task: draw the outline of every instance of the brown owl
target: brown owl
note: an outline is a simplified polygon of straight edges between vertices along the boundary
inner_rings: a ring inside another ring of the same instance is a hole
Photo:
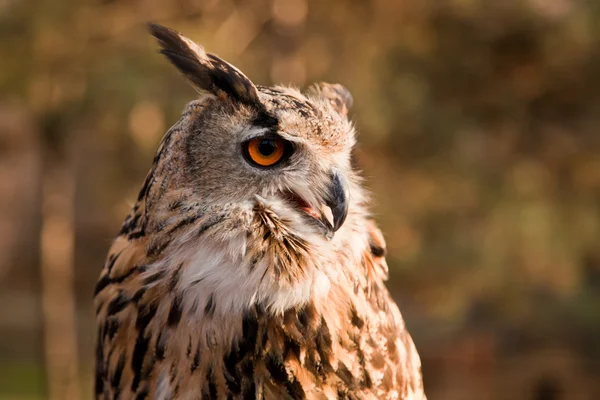
[[[164,136],[136,202],[112,247],[94,293],[97,318],[96,397],[104,399],[424,399],[419,357],[399,311],[383,284],[388,274],[383,236],[368,215],[367,197],[350,159],[356,132],[347,115],[353,99],[342,85],[319,83],[304,91],[284,86],[265,87],[256,85],[237,69],[173,30],[152,23],[149,30],[158,40],[164,54],[201,95],[186,106],[180,120]]]

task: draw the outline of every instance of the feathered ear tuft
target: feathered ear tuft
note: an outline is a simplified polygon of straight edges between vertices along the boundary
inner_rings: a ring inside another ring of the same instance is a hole
[[[328,100],[335,111],[341,115],[346,116],[353,104],[353,98],[350,92],[345,87],[340,84],[333,84],[322,82],[320,82],[307,89],[307,94],[322,98]]]
[[[261,106],[256,86],[238,69],[214,55],[205,53],[204,48],[176,31],[151,22],[148,26],[149,31],[158,41],[162,48],[160,52],[165,55],[178,70],[185,76],[195,89],[201,92],[208,92],[221,98],[229,98],[251,106]]]

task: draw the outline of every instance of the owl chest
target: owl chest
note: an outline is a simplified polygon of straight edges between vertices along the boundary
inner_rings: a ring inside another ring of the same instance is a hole
[[[323,318],[310,305],[298,311],[290,311],[279,317],[268,317],[257,307],[247,312],[233,326],[235,339],[228,344],[220,340],[228,335],[226,326],[220,334],[207,327],[213,324],[208,321],[201,322],[191,331],[186,325],[171,331],[168,339],[161,337],[155,341],[157,347],[156,358],[151,358],[152,391],[161,396],[167,393],[178,398],[186,398],[200,395],[204,398],[262,398],[269,399],[346,398],[349,393],[367,393],[371,384],[367,371],[358,364],[350,365],[350,352],[340,348],[333,340],[337,338]],[[345,362],[336,357],[344,352]]]
[[[185,297],[185,292],[176,290],[166,293],[158,286],[147,288],[141,296],[117,314],[106,319],[108,335],[102,335],[99,361],[102,367],[98,371],[104,382],[107,398],[116,398],[114,393],[129,393],[131,398],[146,393],[151,398],[274,398],[347,398],[350,394],[363,398],[377,398],[379,391],[395,391],[403,373],[396,378],[393,365],[403,363],[375,357],[374,349],[380,347],[367,328],[369,324],[357,317],[350,318],[350,324],[342,329],[310,302],[302,307],[291,309],[275,316],[259,305],[247,308],[243,313],[220,314],[214,295]],[[120,320],[114,332],[110,333],[112,317]]]

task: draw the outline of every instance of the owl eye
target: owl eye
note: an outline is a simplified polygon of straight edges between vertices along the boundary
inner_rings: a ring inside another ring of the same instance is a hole
[[[292,151],[291,143],[280,138],[268,137],[257,137],[245,142],[243,146],[245,158],[252,164],[259,167],[271,167],[277,164],[289,156]]]

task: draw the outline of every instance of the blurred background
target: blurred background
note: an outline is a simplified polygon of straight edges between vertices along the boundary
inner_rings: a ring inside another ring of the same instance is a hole
[[[94,325],[91,297],[108,248],[135,199],[161,137],[195,93],[157,51],[143,24],[150,20],[174,27],[239,67],[258,84],[289,83],[300,86],[321,80],[343,83],[354,95],[353,117],[360,131],[358,159],[374,198],[374,211],[389,245],[390,289],[399,304],[422,357],[426,390],[430,400],[492,399],[569,400],[600,399],[600,3],[580,0],[428,0],[412,1],[224,0],[124,1],[102,0],[0,0],[0,399],[90,399],[92,394]]]

